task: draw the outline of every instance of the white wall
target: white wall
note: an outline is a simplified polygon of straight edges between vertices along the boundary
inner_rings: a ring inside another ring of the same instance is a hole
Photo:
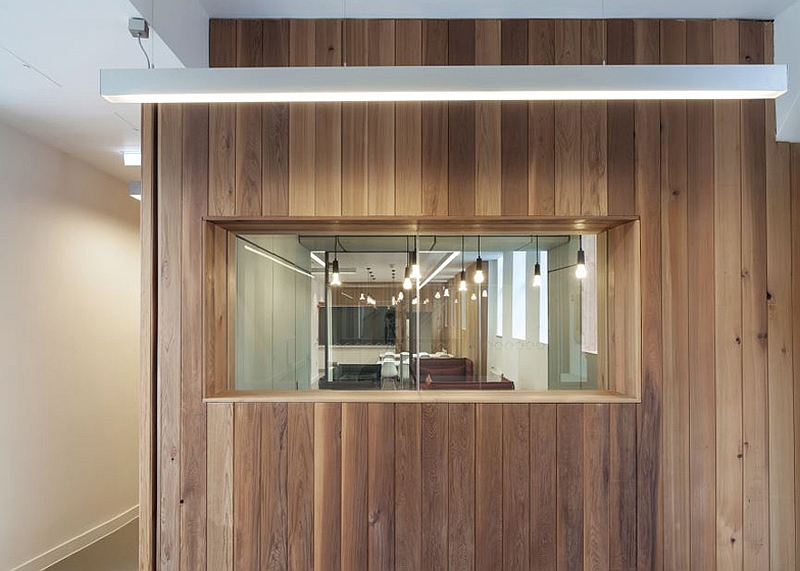
[[[126,185],[0,123],[0,369],[2,377],[0,404],[0,570],[10,570],[136,506],[137,500],[139,293],[139,203],[127,196]]]
[[[800,142],[800,86],[800,23],[800,2],[795,2],[776,17],[774,23],[774,57],[775,63],[788,64],[789,84],[789,91],[776,101],[776,117],[777,141]]]

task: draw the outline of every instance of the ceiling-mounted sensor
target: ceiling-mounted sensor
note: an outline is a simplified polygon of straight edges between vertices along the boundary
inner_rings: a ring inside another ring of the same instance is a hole
[[[134,38],[145,39],[149,39],[149,26],[146,20],[142,18],[135,18],[129,18],[128,25],[129,31]]]

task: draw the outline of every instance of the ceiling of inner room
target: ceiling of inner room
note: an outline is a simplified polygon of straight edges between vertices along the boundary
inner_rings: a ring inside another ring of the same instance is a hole
[[[345,13],[348,18],[564,18],[618,18],[724,18],[772,19],[795,0],[564,0],[558,1],[546,0],[407,0],[400,2],[393,0],[297,0],[290,2],[283,0],[199,0],[210,17],[219,18],[291,17],[300,18],[321,18],[342,17]]]

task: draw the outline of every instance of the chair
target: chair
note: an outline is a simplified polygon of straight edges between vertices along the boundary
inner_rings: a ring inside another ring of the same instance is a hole
[[[395,390],[398,388],[398,368],[396,363],[393,358],[387,357],[381,365],[381,386],[382,390],[387,379],[391,379]]]

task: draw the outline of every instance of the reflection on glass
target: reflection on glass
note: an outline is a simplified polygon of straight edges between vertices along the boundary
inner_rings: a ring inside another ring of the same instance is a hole
[[[236,238],[236,298],[233,330],[235,351],[235,387],[241,390],[566,390],[601,388],[602,357],[598,351],[598,333],[604,329],[605,279],[598,279],[606,255],[598,236],[349,236],[243,235]],[[580,279],[575,275],[581,248],[587,274]],[[339,276],[338,286],[331,283],[334,258]]]

